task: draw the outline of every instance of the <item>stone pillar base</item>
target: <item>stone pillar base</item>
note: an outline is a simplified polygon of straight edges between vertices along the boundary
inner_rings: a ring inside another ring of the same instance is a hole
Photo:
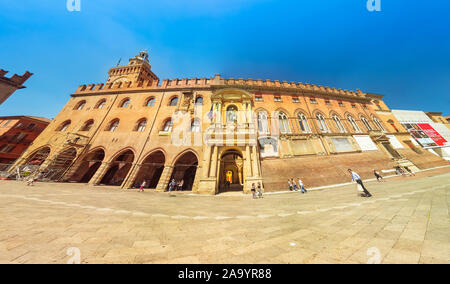
[[[196,193],[201,194],[205,194],[214,195],[217,193],[216,188],[217,188],[216,183],[216,179],[215,177],[213,178],[204,178],[200,179],[198,187]]]

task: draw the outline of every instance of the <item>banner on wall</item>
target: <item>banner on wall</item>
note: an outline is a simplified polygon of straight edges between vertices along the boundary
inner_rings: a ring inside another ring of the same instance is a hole
[[[432,140],[439,146],[444,146],[448,145],[448,141],[441,136],[430,124],[422,123],[418,124],[418,125],[428,137]]]
[[[403,125],[417,142],[424,148],[429,147],[436,147],[439,145],[431,139],[422,129],[418,124],[410,123],[405,123],[407,124],[403,124]]]

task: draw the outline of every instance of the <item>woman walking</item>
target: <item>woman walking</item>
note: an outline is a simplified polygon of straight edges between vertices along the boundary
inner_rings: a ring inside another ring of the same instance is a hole
[[[146,185],[146,181],[144,180],[141,185],[139,189],[139,192],[144,192],[144,188]]]

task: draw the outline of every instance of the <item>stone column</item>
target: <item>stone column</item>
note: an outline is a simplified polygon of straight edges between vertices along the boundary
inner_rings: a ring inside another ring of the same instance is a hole
[[[95,185],[99,184],[104,176],[108,170],[111,164],[112,163],[106,162],[102,162],[101,166],[98,169],[91,179],[88,184],[91,185]]]
[[[209,172],[211,164],[211,151],[212,146],[210,146],[206,145],[206,148],[204,158],[204,164],[203,168],[202,177],[206,178],[209,177]]]
[[[211,170],[209,174],[210,177],[215,177],[217,176],[218,158],[218,147],[214,145],[213,147],[214,147],[212,156],[211,161]]]
[[[129,172],[127,176],[126,181],[122,186],[122,188],[127,189],[128,189],[132,188],[135,181],[137,175],[142,166],[142,164],[134,164],[131,171]]]
[[[260,177],[259,169],[258,165],[257,152],[257,148],[256,146],[252,146],[252,162],[253,176],[256,177]]]
[[[157,186],[156,191],[163,192],[166,190],[170,181],[170,179],[172,175],[174,167],[172,166],[166,165],[163,171]]]
[[[248,145],[246,145],[245,154],[244,168],[246,169],[247,173],[246,175],[244,172],[244,174],[247,178],[253,176],[251,161],[250,148],[250,146]]]

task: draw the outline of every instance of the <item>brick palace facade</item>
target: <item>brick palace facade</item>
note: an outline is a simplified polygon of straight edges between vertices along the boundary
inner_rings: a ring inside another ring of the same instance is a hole
[[[145,180],[148,188],[164,191],[171,179],[184,180],[183,189],[203,194],[215,194],[229,190],[249,192],[252,183],[262,183],[265,191],[287,190],[287,178],[302,178],[307,187],[349,182],[347,169],[352,168],[365,178],[372,177],[373,170],[392,169],[397,166],[407,166],[412,169],[424,169],[449,164],[438,157],[420,149],[413,143],[409,134],[395,118],[383,101],[383,96],[360,91],[351,91],[300,83],[263,80],[226,79],[217,74],[212,78],[161,80],[152,72],[147,52],[141,52],[138,56],[131,58],[128,65],[110,68],[107,83],[84,85],[79,87],[56,117],[15,164],[22,167],[33,161],[39,161],[40,171],[48,173],[49,179],[98,185],[116,185],[126,189],[137,186]],[[227,179],[231,181],[231,187],[224,186]]]

